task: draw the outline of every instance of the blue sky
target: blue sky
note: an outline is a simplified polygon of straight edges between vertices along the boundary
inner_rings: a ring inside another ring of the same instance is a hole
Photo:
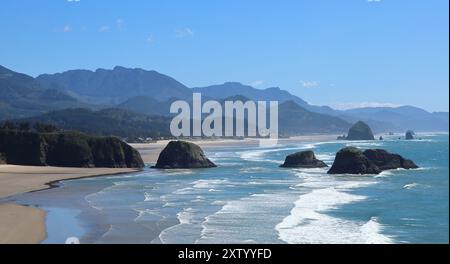
[[[448,0],[442,0],[278,0],[214,0],[155,0],[149,1],[99,0],[2,0],[0,11],[0,65],[35,76],[41,73],[51,73],[80,68],[88,69],[111,68],[116,65],[153,69],[173,77],[190,87],[236,81],[262,88],[277,86],[303,98],[312,104],[329,105],[341,108],[369,105],[416,105],[431,111],[449,111]]]

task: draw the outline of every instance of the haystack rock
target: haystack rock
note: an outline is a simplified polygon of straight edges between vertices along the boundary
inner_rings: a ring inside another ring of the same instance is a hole
[[[373,140],[375,139],[372,131],[370,127],[365,123],[361,121],[359,121],[353,125],[349,130],[348,135],[346,138],[348,140]]]
[[[166,169],[178,169],[201,168],[207,168],[216,167],[216,165],[207,158],[204,153],[202,149],[197,145],[189,142],[181,141],[170,141],[160,154],[157,163],[153,168]]]

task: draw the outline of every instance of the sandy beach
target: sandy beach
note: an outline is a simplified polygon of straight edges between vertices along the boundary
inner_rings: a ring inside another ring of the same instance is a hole
[[[57,181],[105,175],[111,175],[137,171],[136,169],[118,168],[71,168],[49,167],[21,166],[11,165],[0,165],[0,199],[17,194],[22,193],[50,188],[50,184]],[[38,243],[46,238],[45,215],[44,211],[32,207],[13,204],[0,204],[0,244],[9,243]]]
[[[127,173],[137,171],[136,169],[96,168],[73,168],[51,167],[21,166],[11,165],[0,165],[0,198],[3,198],[18,194],[50,188],[52,183],[64,180]],[[45,212],[39,209],[30,206],[26,206],[15,204],[7,203],[5,204],[0,204],[0,244],[7,243],[39,243],[46,238]],[[240,146],[258,146],[259,142],[257,139],[218,139],[216,140],[189,140],[203,148],[206,151],[212,148]],[[142,144],[129,144],[139,151],[145,163],[152,164],[156,163],[160,152],[168,144],[168,139],[154,143]],[[300,136],[288,139],[280,139],[280,143],[291,141],[307,142],[332,140],[337,137],[334,135],[314,135],[310,136]]]

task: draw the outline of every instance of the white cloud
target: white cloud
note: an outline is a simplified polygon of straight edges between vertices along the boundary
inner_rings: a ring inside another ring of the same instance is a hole
[[[374,107],[390,107],[392,108],[402,106],[401,104],[388,103],[374,102],[350,102],[348,103],[340,103],[332,104],[331,106],[336,109],[341,110],[345,110],[357,108]]]
[[[252,82],[251,81],[250,86],[254,87],[258,87],[264,84],[264,81],[260,80],[256,80]]]
[[[82,0],[67,0],[67,2],[80,2]]]
[[[72,27],[69,25],[67,25],[63,27],[62,32],[66,33],[72,31]]]
[[[99,28],[99,32],[104,33],[102,32],[106,32],[110,30],[110,27],[105,25],[106,26],[102,26]]]
[[[372,3],[378,3],[382,1],[380,0],[367,0],[367,2]]]
[[[314,88],[319,86],[319,83],[315,81],[305,81],[301,80],[300,83],[302,87],[307,88]]]
[[[175,33],[176,37],[180,38],[193,37],[194,35],[194,33],[192,29],[188,28],[182,28],[184,29],[179,29],[175,30]]]

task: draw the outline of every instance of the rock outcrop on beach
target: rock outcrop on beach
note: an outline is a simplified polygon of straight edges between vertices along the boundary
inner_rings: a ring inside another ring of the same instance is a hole
[[[415,133],[413,131],[409,130],[405,133],[405,138],[406,140],[410,140],[414,139],[414,137]]]
[[[375,139],[371,129],[367,124],[361,121],[359,121],[353,125],[349,130],[348,134],[346,138],[348,140],[373,140]]]
[[[328,172],[328,174],[378,174],[385,170],[401,168],[408,169],[419,168],[413,161],[404,159],[401,155],[390,153],[385,150],[379,149],[369,149],[364,151],[354,147],[346,147],[337,152],[334,163]]]
[[[317,159],[313,151],[309,150],[310,151],[303,151],[292,154],[287,156],[285,160],[284,164],[280,165],[280,167],[289,168],[316,168],[329,167],[322,161]]]
[[[204,153],[202,149],[197,145],[193,143],[182,141],[171,141],[162,151],[159,156],[157,163],[153,168],[164,169],[178,169],[201,168],[207,168],[216,167],[216,165],[207,158]]]
[[[69,167],[91,167],[126,168],[142,168],[144,164],[138,151],[119,139],[114,137],[96,137],[77,132],[64,132],[44,133],[10,130],[0,130],[0,151],[4,154],[8,164],[23,165],[46,166]]]

